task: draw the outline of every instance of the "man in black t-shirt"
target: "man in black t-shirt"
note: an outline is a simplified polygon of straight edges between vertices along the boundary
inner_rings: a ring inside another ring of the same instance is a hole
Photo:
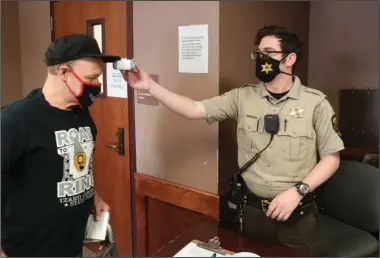
[[[108,211],[109,207],[97,194],[94,188],[93,169],[93,155],[97,133],[96,127],[90,115],[88,108],[102,90],[98,78],[102,74],[104,62],[113,62],[121,57],[103,55],[95,39],[84,34],[72,34],[53,41],[44,54],[48,72],[46,81],[42,89],[35,89],[29,95],[6,106],[1,112],[1,159],[2,189],[1,232],[2,256],[40,256],[71,257],[81,255],[87,220],[94,207],[98,218],[102,211]]]

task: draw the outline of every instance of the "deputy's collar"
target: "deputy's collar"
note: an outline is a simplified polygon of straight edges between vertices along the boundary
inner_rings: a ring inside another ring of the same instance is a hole
[[[300,80],[297,76],[294,76],[294,81],[287,95],[286,96],[290,98],[297,99],[299,99],[301,87],[302,86]],[[264,83],[262,82],[259,83],[260,89],[260,94],[262,98],[264,98],[270,96],[270,94],[266,88]]]

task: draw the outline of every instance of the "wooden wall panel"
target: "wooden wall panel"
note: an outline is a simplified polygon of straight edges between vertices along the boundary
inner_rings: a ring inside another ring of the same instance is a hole
[[[215,195],[192,188],[136,172],[135,177],[136,215],[137,240],[137,256],[153,256],[170,241],[177,237],[187,228],[192,224],[212,219],[217,221],[219,216],[219,197]]]
[[[234,252],[238,252],[242,250],[259,254],[263,257],[307,257],[306,253],[280,245],[267,242],[247,236],[241,235],[236,232],[224,229],[218,227],[219,209],[219,197],[211,194],[143,174],[135,174],[136,198],[136,202],[137,242],[135,246],[138,250],[135,256],[167,257],[171,257],[188,243],[193,240],[206,241],[216,236],[219,237],[223,247]]]
[[[171,241],[181,235],[181,233],[193,225],[197,224],[205,220],[207,217],[203,214],[176,206],[147,197],[147,213],[146,217],[147,221],[147,247],[148,249],[147,256],[156,256],[157,251],[158,252]]]

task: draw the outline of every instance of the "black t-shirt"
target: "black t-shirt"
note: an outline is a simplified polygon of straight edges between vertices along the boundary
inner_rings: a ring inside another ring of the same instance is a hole
[[[28,96],[5,107],[1,112],[1,162],[2,184],[2,230],[1,235],[3,251],[10,256],[75,256],[81,253],[87,220],[93,206],[94,186],[92,167],[92,159],[97,131],[94,123],[88,111],[77,108],[67,111],[52,107],[45,99],[40,88],[31,92]]]

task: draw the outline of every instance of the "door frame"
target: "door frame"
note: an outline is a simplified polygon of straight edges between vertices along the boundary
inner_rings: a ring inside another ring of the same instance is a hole
[[[130,182],[131,210],[132,242],[132,252],[134,257],[138,256],[137,255],[137,234],[136,211],[135,184],[136,162],[136,148],[135,125],[135,93],[132,87],[128,87],[128,108],[129,112],[128,116],[129,136],[130,153],[129,151],[130,167]],[[134,58],[133,35],[133,1],[127,1],[126,5],[127,23],[126,30],[127,28],[127,58],[132,59]],[[55,41],[55,29],[53,16],[54,12],[54,2],[60,2],[58,1],[50,1],[50,19],[51,37],[51,41]]]

